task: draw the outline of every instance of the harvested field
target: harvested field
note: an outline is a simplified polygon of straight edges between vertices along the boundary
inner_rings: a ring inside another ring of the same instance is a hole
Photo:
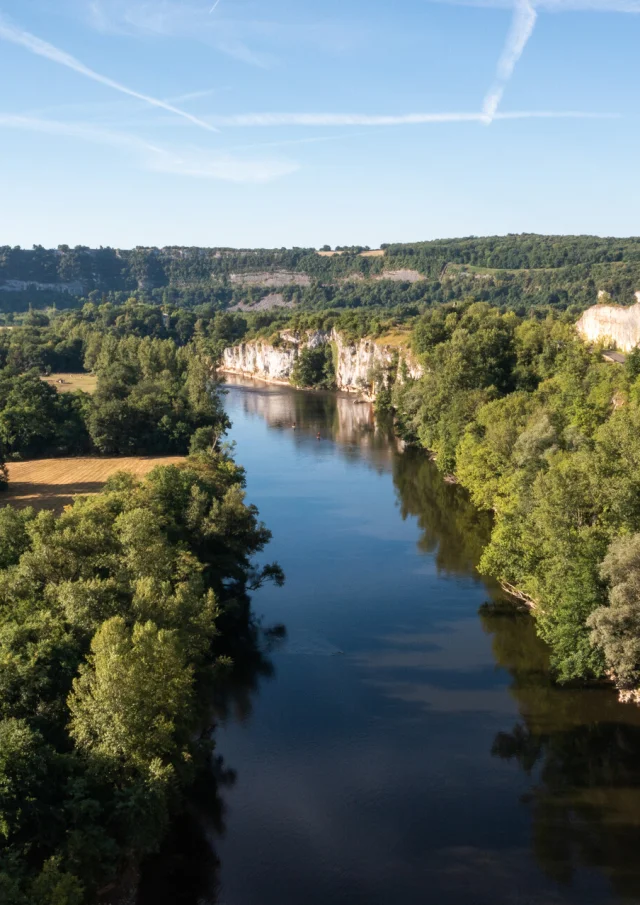
[[[394,330],[375,339],[374,343],[379,346],[386,346],[409,349],[411,340],[411,330],[394,329]]]
[[[56,388],[58,392],[72,392],[76,390],[82,390],[90,394],[95,392],[97,385],[97,376],[89,373],[56,373],[42,378],[43,380]]]
[[[8,492],[0,494],[0,506],[10,504],[22,508],[30,505],[37,509],[52,509],[59,512],[77,496],[99,493],[108,478],[119,471],[127,471],[141,478],[158,465],[176,464],[184,461],[184,457],[148,457],[96,458],[91,457],[48,459],[8,464],[9,484]]]

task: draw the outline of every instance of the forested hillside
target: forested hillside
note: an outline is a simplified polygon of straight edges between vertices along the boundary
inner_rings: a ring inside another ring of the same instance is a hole
[[[415,323],[412,342],[426,372],[420,380],[396,385],[391,396],[402,435],[432,451],[442,472],[455,474],[479,508],[493,512],[494,528],[479,567],[532,604],[539,633],[549,643],[557,675],[565,681],[613,678],[626,696],[637,697],[640,686],[640,456],[640,350],[629,354],[624,366],[604,362],[598,350],[585,347],[572,325],[552,316],[544,320],[524,319],[477,303],[463,309],[437,309],[426,313]]]
[[[270,305],[294,305],[306,308],[380,306],[420,302],[434,304],[468,298],[514,307],[548,306],[585,308],[596,301],[599,290],[607,291],[621,304],[631,304],[640,285],[640,239],[522,235],[499,237],[454,239],[383,246],[384,255],[363,255],[359,246],[329,256],[310,248],[272,249],[189,248],[178,247],[121,249],[60,246],[56,249],[0,247],[0,312],[25,311],[30,304],[42,308],[55,302],[60,308],[79,304],[80,298],[101,299],[121,303],[133,294],[145,301],[191,307],[208,302],[219,309],[256,305],[268,297]]]

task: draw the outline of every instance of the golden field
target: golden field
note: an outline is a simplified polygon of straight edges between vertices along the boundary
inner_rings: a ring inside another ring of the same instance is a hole
[[[162,457],[142,456],[140,457],[100,458],[95,457],[47,459],[24,462],[8,463],[9,488],[7,493],[0,494],[0,505],[9,504],[21,507],[32,506],[38,509],[53,509],[59,512],[78,495],[96,494],[100,491],[109,477],[120,471],[127,471],[141,478],[158,465],[176,464],[184,461],[184,456]]]
[[[95,392],[97,385],[97,376],[89,373],[70,374],[66,373],[54,373],[41,379],[55,387],[58,392],[72,392],[76,390],[82,390],[90,394]]]

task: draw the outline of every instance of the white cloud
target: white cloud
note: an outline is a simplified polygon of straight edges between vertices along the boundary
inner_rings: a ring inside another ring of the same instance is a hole
[[[144,169],[155,172],[205,179],[218,180],[240,183],[265,183],[292,173],[300,168],[295,161],[274,158],[258,159],[239,157],[223,152],[212,152],[191,148],[183,149],[165,148],[128,134],[110,131],[77,123],[67,123],[27,116],[7,114],[0,114],[0,128],[14,129],[67,137],[122,149],[133,152]]]
[[[32,53],[45,58],[53,62],[66,67],[90,79],[121,93],[142,101],[151,106],[162,109],[183,118],[208,131],[217,131],[212,125],[197,117],[169,103],[145,94],[135,91],[120,83],[93,70],[66,52],[20,28],[11,24],[0,16],[0,38],[23,47]]]
[[[57,0],[71,6],[76,15],[79,9],[93,28],[106,33],[187,39],[199,42],[237,60],[259,68],[271,68],[277,65],[283,52],[308,47],[332,54],[342,55],[370,40],[377,27],[371,19],[363,19],[345,9],[337,16],[316,5],[301,3],[279,16],[273,5],[237,0],[221,3],[211,16],[211,4],[204,0],[91,0]]]
[[[171,0],[93,0],[89,5],[89,23],[96,29],[102,32],[114,34],[145,35],[163,38],[183,38],[200,41],[214,47],[222,53],[255,67],[268,69],[275,61],[270,54],[255,51],[246,42],[247,35],[259,37],[276,27],[268,23],[253,21],[242,21],[228,16],[210,15],[206,3],[175,2]]]

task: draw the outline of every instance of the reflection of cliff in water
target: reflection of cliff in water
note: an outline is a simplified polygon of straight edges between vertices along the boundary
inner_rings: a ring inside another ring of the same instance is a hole
[[[320,434],[321,439],[330,439],[334,441],[338,450],[345,458],[360,461],[367,461],[380,470],[390,470],[395,453],[400,445],[389,426],[376,420],[371,403],[358,400],[346,394],[318,391],[304,391],[233,376],[227,384],[232,392],[240,392],[243,411],[247,414],[260,417],[273,429],[292,432],[293,440],[296,444],[306,443]]]
[[[423,533],[418,547],[425,553],[434,553],[438,569],[449,574],[468,575],[474,572],[491,530],[491,516],[475,509],[462,487],[446,483],[424,450],[407,448],[401,455],[401,442],[395,437],[391,418],[375,417],[372,404],[355,400],[353,396],[328,392],[308,392],[233,376],[229,385],[233,392],[239,392],[243,411],[264,420],[272,429],[290,432],[294,443],[301,444],[316,440],[318,434],[324,439],[333,440],[339,453],[349,460],[368,463],[380,471],[391,471],[399,500],[402,518],[415,517]]]
[[[619,703],[609,687],[562,687],[552,683],[545,646],[536,636],[533,622],[527,615],[489,610],[481,614],[484,629],[493,635],[493,650],[497,663],[512,675],[511,693],[518,703],[521,719],[510,732],[500,732],[493,743],[494,756],[517,763],[531,779],[531,791],[521,806],[531,808],[533,852],[542,869],[558,883],[570,885],[576,870],[588,868],[597,870],[616,896],[628,902],[640,902],[640,709]]]

